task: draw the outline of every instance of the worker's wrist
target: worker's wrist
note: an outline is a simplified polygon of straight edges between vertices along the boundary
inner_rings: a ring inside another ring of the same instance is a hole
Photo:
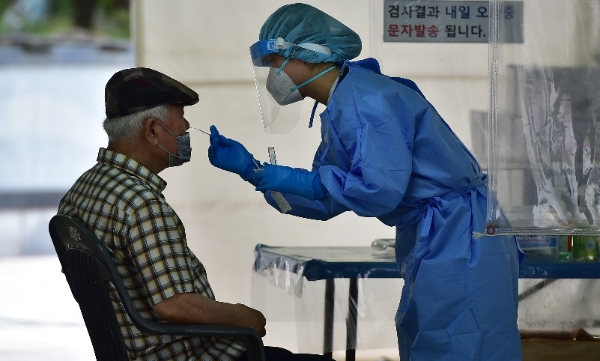
[[[241,177],[246,181],[252,184],[252,185],[256,187],[258,183],[254,178],[255,170],[259,168],[258,166],[260,162],[253,158],[251,163],[250,161],[240,174]]]
[[[319,172],[313,172],[303,169],[297,168],[293,170],[295,172],[297,181],[295,187],[288,192],[295,194],[311,200],[319,200],[325,198],[326,192],[321,182]]]

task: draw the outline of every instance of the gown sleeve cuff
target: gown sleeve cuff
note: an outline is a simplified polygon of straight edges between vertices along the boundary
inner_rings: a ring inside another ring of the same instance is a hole
[[[314,200],[321,200],[325,198],[327,194],[327,192],[321,181],[321,178],[319,173],[317,172],[315,177],[313,179],[312,183],[314,194]]]

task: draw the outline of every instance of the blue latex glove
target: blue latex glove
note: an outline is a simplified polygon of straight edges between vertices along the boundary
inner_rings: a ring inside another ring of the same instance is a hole
[[[258,168],[259,162],[255,160],[252,154],[240,143],[236,141],[220,135],[216,127],[213,124],[210,128],[210,145],[208,149],[208,157],[211,164],[216,167],[239,175],[245,180],[256,186],[257,184],[253,178],[254,174],[254,169]]]
[[[293,194],[313,200],[325,198],[326,192],[321,182],[318,172],[309,172],[308,170],[276,165],[265,163],[263,169],[255,173],[254,179],[258,184],[256,191],[265,191],[270,190]]]

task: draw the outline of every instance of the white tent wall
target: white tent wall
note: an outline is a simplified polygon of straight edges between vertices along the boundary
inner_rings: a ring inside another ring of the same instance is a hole
[[[259,30],[265,18],[284,3],[280,1],[137,0],[131,3],[137,65],[157,69],[187,84],[200,94],[200,103],[186,109],[186,117],[194,127],[206,130],[214,123],[225,136],[241,141],[259,160],[267,161],[267,146],[275,146],[279,164],[297,167],[309,168],[320,137],[320,123],[317,115],[313,129],[307,128],[312,101],[306,100],[298,125],[289,134],[273,135],[263,132],[257,101],[248,49],[257,39]],[[161,175],[169,184],[165,192],[167,199],[184,222],[190,247],[206,267],[218,300],[251,304],[251,278],[254,246],[258,243],[281,246],[316,245],[346,245],[367,246],[376,238],[393,238],[396,231],[373,218],[362,218],[348,212],[327,222],[313,221],[281,214],[266,204],[262,195],[236,175],[214,168],[207,160],[208,136],[192,130],[193,159],[186,166],[165,170]],[[412,77],[468,146],[470,141],[468,110],[448,99],[448,94],[462,94],[446,80],[419,70],[419,63],[413,60],[411,69],[391,61],[383,69],[401,76]],[[371,0],[321,0],[307,2],[330,14],[359,33],[363,41],[362,59],[375,54],[381,45],[373,46],[369,15],[373,9]],[[294,325],[279,322],[268,322],[265,344],[282,346],[293,350],[297,349]],[[465,80],[487,89],[487,57],[470,67]],[[479,109],[486,110],[489,98],[483,93],[476,99],[466,99],[467,104],[479,103]],[[436,45],[423,45],[414,52],[435,52]],[[436,53],[435,62],[445,58],[443,53]],[[423,69],[431,69],[431,64],[423,64]]]

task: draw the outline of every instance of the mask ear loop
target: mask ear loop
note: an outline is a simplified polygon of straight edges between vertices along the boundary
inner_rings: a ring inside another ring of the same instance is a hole
[[[314,117],[316,112],[316,109],[318,105],[318,101],[315,101],[311,112],[311,116],[309,122],[309,128],[312,128],[313,124]]]
[[[280,75],[283,70],[283,69],[288,62],[289,62],[290,58],[286,58],[284,62],[283,62],[281,66],[277,71],[277,75]]]
[[[292,88],[290,92],[292,92],[304,86],[313,81],[326,74],[334,69],[336,69],[336,66],[331,66],[323,71],[302,83],[294,88]],[[312,109],[311,116],[309,122],[309,128],[312,128],[314,118],[318,102],[315,101],[315,103]]]
[[[332,66],[323,71],[309,79],[291,89],[291,91],[294,91],[306,85],[324,75],[336,68],[335,66]]]

